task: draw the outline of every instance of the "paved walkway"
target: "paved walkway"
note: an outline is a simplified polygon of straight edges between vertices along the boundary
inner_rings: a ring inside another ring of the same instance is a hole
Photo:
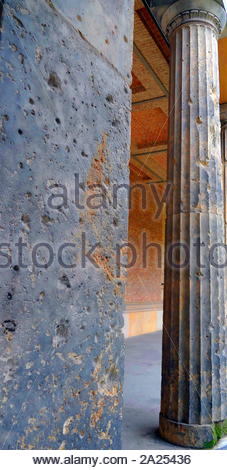
[[[146,450],[151,449],[181,449],[162,440],[157,431],[158,426],[160,403],[161,369],[161,332],[155,332],[155,333],[139,336],[126,340],[126,355],[125,374],[124,397],[123,445],[122,449],[132,449],[137,450],[142,449]]]
[[[177,449],[182,450],[183,448],[172,445],[162,440],[157,431],[158,427],[160,403],[161,373],[161,332],[154,333],[131,338],[126,341],[126,360],[125,375],[124,398],[123,442],[122,449],[137,450],[172,450]],[[218,443],[216,449],[227,450],[227,436]]]

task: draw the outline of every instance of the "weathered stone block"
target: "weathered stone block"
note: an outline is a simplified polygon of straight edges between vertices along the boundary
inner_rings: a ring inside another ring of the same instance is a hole
[[[130,92],[125,71],[120,68],[122,51],[114,41],[108,45],[115,59],[100,55],[98,44],[92,44],[95,35],[89,37],[90,44],[68,19],[72,15],[71,2],[65,2],[60,11],[55,9],[59,2],[26,0],[4,2],[2,18],[1,59],[1,182],[0,219],[1,241],[1,257],[0,362],[1,378],[0,449],[11,449],[104,449],[120,447],[123,362],[122,314],[124,285],[115,272],[115,245],[127,238],[127,208],[122,194],[117,209],[111,205],[111,188],[114,183],[127,183],[128,175],[130,112]],[[94,190],[86,188],[89,183],[103,184],[107,195],[107,206],[92,210],[85,202]],[[121,5],[110,4],[117,24],[121,17],[122,28],[127,24],[128,48],[131,40],[131,23],[127,23],[128,13],[132,14],[133,5],[126,1]],[[83,4],[92,2],[79,1],[75,12],[88,24],[99,21],[94,8],[91,19]],[[76,201],[76,178],[86,186],[80,190],[80,202]],[[101,244],[95,251],[93,264],[85,255],[97,243]],[[106,7],[106,28],[112,20]],[[106,34],[100,28],[99,35],[105,42]],[[62,248],[65,242],[73,245]],[[126,68],[128,74],[130,67],[129,61]],[[27,245],[14,246],[19,242]],[[54,194],[62,195],[57,200]],[[37,247],[39,243],[49,245]],[[65,265],[75,265],[72,269]]]

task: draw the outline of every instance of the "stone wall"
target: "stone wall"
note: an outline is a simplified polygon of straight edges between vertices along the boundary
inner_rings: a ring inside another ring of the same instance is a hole
[[[1,235],[0,268],[1,285],[0,354],[1,387],[0,449],[116,449],[120,447],[123,365],[123,348],[122,321],[124,286],[116,271],[115,246],[127,239],[127,209],[123,192],[119,194],[117,208],[112,205],[112,188],[114,184],[127,183],[130,135],[130,95],[133,7],[131,0],[117,0],[111,3],[104,0],[38,0],[5,0],[1,17],[1,166],[0,231]],[[102,192],[102,197],[97,198],[97,191]]]

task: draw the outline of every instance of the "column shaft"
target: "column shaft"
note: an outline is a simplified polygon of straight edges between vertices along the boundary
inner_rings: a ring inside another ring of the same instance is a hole
[[[224,282],[224,230],[222,171],[220,139],[219,86],[217,37],[217,17],[214,22],[212,18],[207,12],[187,12],[174,22],[174,28],[170,29],[171,58],[168,176],[173,185],[172,195],[167,208],[164,309],[163,346],[162,389],[160,423],[160,431],[163,437],[174,443],[194,447],[203,447],[216,440],[220,428],[222,434],[223,423],[226,417],[226,372],[225,349]]]
[[[227,104],[222,104],[221,107],[221,121],[222,125],[221,134],[222,156],[223,166],[223,175],[224,195],[224,209],[225,231],[225,242],[227,245]]]

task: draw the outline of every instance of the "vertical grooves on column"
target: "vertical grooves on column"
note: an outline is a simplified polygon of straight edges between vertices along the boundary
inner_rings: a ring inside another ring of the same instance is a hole
[[[185,182],[190,170],[190,159],[189,134],[188,125],[185,126],[185,114],[189,114],[189,82],[190,78],[189,73],[189,55],[184,55],[184,48],[188,43],[190,33],[190,29],[187,27],[177,32],[181,35],[181,57],[182,63],[181,86],[181,133],[180,137],[181,143],[181,149],[178,158],[181,163],[180,168],[180,196],[178,212],[179,212],[179,230],[178,237],[186,247],[189,246],[188,234],[190,231],[190,223],[181,212],[180,205],[184,198],[185,188]],[[178,421],[183,422],[188,422],[188,415],[189,389],[188,384],[189,364],[188,360],[189,356],[189,310],[190,307],[188,295],[189,289],[189,278],[188,265],[184,268],[180,269],[179,276],[179,291],[180,295],[179,314],[179,356],[178,354],[179,370],[178,399]],[[183,263],[185,254],[183,250],[182,255],[181,264]],[[190,195],[190,184],[186,190]],[[188,335],[184,335],[187,330]],[[189,231],[188,228],[188,221],[189,223]]]
[[[179,306],[178,329],[178,336],[179,334],[178,343],[178,380],[177,385],[178,389],[177,416],[178,421],[182,421],[184,414],[184,401],[183,397],[185,392],[185,388],[186,380],[182,381],[182,377],[185,373],[185,361],[184,344],[182,341],[182,327],[184,323],[184,316],[185,312],[183,307],[184,285],[184,281],[182,277],[182,270],[178,270],[178,276]],[[183,139],[184,139],[183,116],[183,98],[184,94],[183,79],[184,65],[185,67],[183,56],[184,30],[180,29],[177,33],[179,39],[180,59],[179,72],[180,78],[179,103],[181,120],[180,118],[179,143],[180,141],[179,150],[179,154],[177,158],[179,162],[179,176],[180,198],[178,202],[179,207],[181,203],[183,187],[183,176],[185,160],[179,157],[184,153],[184,144]],[[177,235],[177,241],[179,241],[182,235],[184,240],[183,226],[184,222],[179,214],[179,227]],[[180,252],[179,257],[179,263],[182,264],[184,256],[184,254]]]
[[[179,83],[177,101],[177,105],[175,109],[175,122],[178,122],[178,131],[176,134],[179,144],[177,154],[177,165],[175,165],[176,170],[177,184],[179,189],[180,199],[182,192],[182,165],[183,161],[180,157],[182,153],[182,118],[179,122],[176,112],[182,116],[183,109],[182,108],[182,80],[183,68],[182,63],[183,59],[182,44],[183,39],[182,37],[183,33],[180,29],[176,34],[178,54],[178,66],[177,70]],[[180,413],[182,405],[181,386],[182,381],[181,380],[183,371],[181,369],[182,354],[181,347],[181,334],[180,329],[182,320],[181,315],[181,271],[177,270],[175,273],[175,281],[174,285],[177,286],[178,294],[178,313],[175,328],[175,343],[177,350],[176,359],[177,379],[176,383],[177,393],[176,408],[174,413],[178,420],[181,419]],[[181,225],[182,220],[180,216],[174,214],[173,216],[176,220],[174,222],[178,229],[175,233],[176,243],[178,242],[182,226]],[[180,252],[177,258],[181,264]],[[177,205],[180,202],[177,197]],[[175,194],[177,194],[177,190]]]
[[[210,359],[211,357],[211,334],[209,330],[209,326],[211,319],[211,314],[212,294],[210,286],[211,272],[211,267],[210,263],[206,261],[206,266],[203,270],[204,278],[202,282],[203,292],[203,309],[201,313],[202,319],[201,341],[202,347],[202,351],[201,374],[202,378],[201,411],[200,424],[208,423],[212,421],[212,412],[211,399],[212,389],[210,389],[210,373],[212,366]],[[208,54],[209,44],[208,38],[211,31],[203,27],[203,35],[202,42],[204,49],[204,77],[201,79],[205,81],[204,92],[204,113],[206,117],[206,125],[204,129],[204,142],[206,142],[206,155],[204,152],[202,156],[202,161],[207,162],[208,166],[203,169],[203,176],[201,188],[201,191],[206,192],[208,214],[210,209],[210,189],[212,185],[210,177],[211,173],[206,169],[210,167],[210,151],[209,128],[209,117],[210,113],[209,100],[210,91],[209,86],[210,81],[208,64],[210,59]],[[211,230],[210,221],[210,217],[203,214],[201,214],[202,227],[201,228],[201,236],[206,246],[210,249],[210,234]],[[203,340],[205,335],[206,341]],[[208,327],[206,326],[206,322],[208,323]]]
[[[214,297],[214,293],[218,295],[216,288],[216,283],[215,268],[212,266],[210,266],[211,274],[211,306],[212,312],[215,307],[216,300]],[[214,404],[214,400],[213,393],[215,392],[214,388],[213,365],[211,363],[211,393],[211,397],[212,405]],[[215,322],[214,324],[214,328],[211,326],[210,331],[211,329],[211,339],[212,337],[211,346],[211,352],[213,359],[215,352],[215,347],[214,340],[215,342],[214,334]],[[211,88],[215,86],[214,82],[212,83],[213,79],[213,75],[212,65],[207,69],[210,70],[210,75]],[[213,169],[213,174],[215,181],[212,181],[212,172],[211,175],[211,188],[214,182],[216,188],[216,165]],[[211,236],[211,244],[216,243],[216,240],[214,240],[214,232],[213,230],[214,228],[211,223],[211,230],[210,228]],[[209,40],[211,52],[213,57],[212,31],[209,35]],[[210,202],[212,210],[212,205],[216,206],[217,202],[217,197],[214,193],[214,198]],[[211,149],[210,156],[213,161],[213,147],[211,144]],[[214,104],[212,101],[212,110],[214,115]],[[212,420],[213,418],[214,410],[212,406]],[[210,121],[209,124],[212,131],[212,125]],[[213,318],[211,318],[211,325],[213,324]],[[210,97],[211,90],[208,90],[209,94]],[[216,220],[212,221],[216,224]],[[218,312],[215,313],[218,314]],[[217,87],[217,82],[216,85]],[[216,228],[217,230],[217,225]]]
[[[227,220],[227,124],[226,122],[222,133],[223,143],[223,151],[224,167],[223,169],[225,173],[224,176],[224,185],[225,183],[224,191],[225,203],[224,207],[225,217],[224,233],[225,243],[227,246],[227,224],[226,226]],[[225,419],[227,396],[227,379],[226,374],[222,374],[221,387],[221,394],[222,404],[221,409],[222,419]],[[226,326],[225,327],[227,318],[224,314],[222,333],[222,338],[223,342],[222,349],[223,355],[226,356],[226,333],[227,335]],[[225,288],[226,290],[227,282],[227,275],[224,282]],[[225,364],[223,360],[222,368],[225,368]]]
[[[176,43],[175,55],[176,54],[175,60],[174,79],[175,88],[174,92],[175,100],[173,106],[173,117],[174,121],[172,154],[173,158],[173,181],[175,186],[179,187],[180,182],[179,178],[180,174],[180,161],[178,157],[181,149],[181,139],[179,139],[180,125],[180,121],[176,119],[176,114],[180,113],[180,106],[181,98],[180,94],[181,78],[181,73],[179,65],[181,62],[181,39],[177,31],[175,39]],[[178,411],[178,401],[177,394],[179,378],[178,368],[179,346],[179,320],[178,315],[171,315],[171,328],[170,332],[171,342],[171,354],[172,362],[171,366],[175,371],[174,381],[171,382],[170,396],[171,410],[171,415],[172,419],[177,419]],[[171,268],[171,290],[172,294],[171,299],[171,311],[179,312],[179,273]],[[178,194],[174,185],[173,192],[173,211],[171,215],[172,221],[172,242],[174,243],[179,240],[175,229],[179,230],[178,222],[174,216],[174,208],[178,201],[176,198]]]
[[[201,424],[201,406],[202,384],[202,372],[201,368],[202,364],[202,320],[203,322],[202,314],[203,304],[202,291],[201,268],[197,264],[197,260],[195,260],[195,270],[194,274],[195,278],[195,282],[198,287],[198,305],[196,313],[198,317],[198,331],[195,327],[195,340],[199,344],[198,371],[198,378],[197,380],[198,386],[195,391],[196,395],[196,400],[197,408],[195,411],[195,420]],[[203,88],[204,84],[201,83],[201,62],[203,58],[201,56],[201,47],[200,38],[201,26],[196,26],[197,44],[197,55],[198,69],[197,76],[198,110],[198,114],[197,118],[201,118],[201,100],[204,101]],[[198,150],[197,161],[195,165],[198,169],[198,212],[202,204],[201,197],[201,167],[200,163],[201,159],[201,139],[202,125],[197,124],[198,140]],[[196,230],[200,238],[201,230],[201,217],[199,212],[196,216]],[[195,258],[195,250],[191,248],[193,253]],[[196,358],[194,355],[193,359],[196,363]],[[201,259],[201,248],[200,250],[200,261]]]
[[[217,43],[213,28],[205,24],[189,23],[175,30],[171,37],[172,56],[171,61],[170,114],[168,168],[168,179],[173,182],[173,191],[167,210],[166,246],[176,243],[184,243],[189,249],[189,265],[184,268],[176,269],[166,263],[165,271],[162,398],[162,414],[171,420],[191,424],[206,424],[226,418],[223,387],[226,372],[223,353],[224,341],[224,295],[223,272],[211,265],[209,260],[210,248],[217,243],[223,243],[222,193],[221,185],[218,125],[218,70]],[[183,261],[185,253],[183,249],[177,258],[180,265]],[[195,247],[196,240],[205,245]],[[197,257],[200,262],[200,267],[197,262]]]
[[[223,358],[222,354],[223,350],[223,329],[220,324],[224,321],[224,313],[222,310],[222,304],[224,303],[222,286],[224,282],[224,276],[223,269],[219,269],[217,273],[217,282],[218,296],[216,297],[215,308],[219,314],[220,322],[219,327],[216,327],[213,331],[213,352],[212,350],[213,365],[212,375],[213,381],[213,419],[216,420],[222,412],[223,403],[221,389],[221,378],[225,373],[223,366]],[[216,137],[217,141],[213,151],[216,158],[215,159],[216,166],[215,167],[216,185],[217,189],[216,196],[216,202],[219,209],[223,210],[223,204],[221,186],[221,162],[220,153],[216,151],[220,146],[220,133],[218,132]],[[213,63],[212,72],[214,77],[214,81],[217,85],[217,98],[219,102],[219,87],[218,72]],[[224,237],[224,229],[222,226],[222,221],[219,215],[216,217],[217,233],[223,232],[223,239]],[[218,58],[217,42],[213,36],[212,39],[213,54]],[[219,107],[215,102],[215,116],[217,123],[219,116]],[[221,254],[219,248],[219,258],[221,262]]]
[[[169,369],[169,360],[171,353],[170,331],[171,319],[171,297],[169,294],[172,288],[172,272],[169,266],[167,252],[168,248],[168,244],[172,239],[172,220],[169,214],[172,212],[172,208],[173,198],[171,193],[171,197],[167,206],[166,215],[166,225],[165,234],[166,240],[165,263],[164,285],[165,283],[164,295],[163,329],[162,362],[162,377],[161,400],[161,411],[163,415],[168,416],[170,405],[170,380],[167,380]],[[174,88],[173,86],[174,82],[175,64],[174,55],[171,56],[170,78],[169,110],[170,115],[169,126],[169,140],[167,165],[168,177],[169,182],[173,182],[173,156],[172,149],[173,147],[172,142],[174,125],[174,121],[171,117],[175,100]]]
[[[195,277],[195,254],[192,248],[192,238],[198,235],[197,230],[197,214],[191,213],[191,208],[198,205],[198,192],[199,170],[197,161],[199,149],[198,132],[195,123],[199,111],[198,106],[198,41],[197,26],[190,25],[190,45],[189,47],[191,80],[190,85],[190,98],[191,102],[190,109],[189,129],[190,135],[190,171],[188,177],[191,182],[191,186],[189,202],[187,209],[189,211],[188,216],[190,223],[190,237],[189,241],[190,253],[190,280],[191,288],[187,295],[190,299],[189,322],[189,327],[190,343],[189,347],[190,363],[189,400],[188,404],[189,412],[189,423],[196,422],[198,413],[200,389],[200,376],[198,367],[198,358],[200,357],[200,343],[197,339],[197,334],[200,329],[199,308],[200,296],[198,290],[198,283]],[[197,360],[195,361],[195,356]]]
[[[209,56],[207,56],[208,47],[206,39],[211,31],[202,26],[200,27],[201,33],[201,52],[204,52],[201,58],[201,62],[203,65],[201,72],[201,84],[203,105],[201,114],[205,124],[201,128],[202,137],[200,158],[201,164],[200,193],[202,197],[206,196],[204,207],[201,214],[201,222],[200,233],[206,247],[209,249],[210,243],[210,218],[209,214],[210,206],[210,193],[209,186],[211,185],[210,176],[210,171],[206,168],[210,168],[210,164],[209,119],[210,111],[208,98],[210,93],[209,84],[210,83],[208,66]],[[208,423],[212,421],[212,404],[211,400],[212,392],[210,381],[210,371],[212,370],[211,355],[211,334],[209,330],[209,326],[211,321],[211,298],[210,279],[211,267],[208,259],[206,263],[206,267],[201,270],[203,276],[201,280],[201,295],[202,301],[201,314],[201,330],[200,334],[201,350],[201,368],[200,372],[201,376],[201,403],[200,424]],[[205,162],[207,166],[202,167]],[[202,148],[205,147],[205,152]],[[207,206],[207,212],[205,209]]]
[[[192,318],[196,317],[196,321],[194,327],[194,343],[192,346],[191,354],[195,364],[197,363],[196,377],[195,384],[192,377],[192,387],[194,387],[194,395],[195,403],[193,404],[194,418],[195,422],[200,422],[201,406],[202,382],[201,370],[202,354],[202,346],[201,341],[202,331],[202,293],[201,270],[197,262],[195,250],[191,246],[191,250],[194,256],[194,272],[193,274],[195,286],[195,290],[196,312],[195,310],[191,312]],[[201,219],[200,215],[201,199],[201,167],[200,163],[201,157],[201,125],[193,123],[192,126],[196,128],[197,126],[197,135],[198,149],[196,161],[194,163],[194,167],[197,168],[197,180],[196,184],[197,188],[198,206],[198,214],[195,214],[195,226],[196,234],[200,236],[201,230]],[[200,105],[203,98],[202,90],[202,86],[200,78],[201,70],[201,62],[202,60],[200,46],[200,36],[201,26],[192,27],[194,28],[196,34],[197,54],[195,58],[198,67],[197,74],[197,114],[196,119],[201,118],[201,112]],[[195,343],[198,343],[198,358],[196,358],[195,351]],[[199,249],[199,258],[201,261],[201,249]],[[194,242],[193,233],[192,235],[192,239]]]

